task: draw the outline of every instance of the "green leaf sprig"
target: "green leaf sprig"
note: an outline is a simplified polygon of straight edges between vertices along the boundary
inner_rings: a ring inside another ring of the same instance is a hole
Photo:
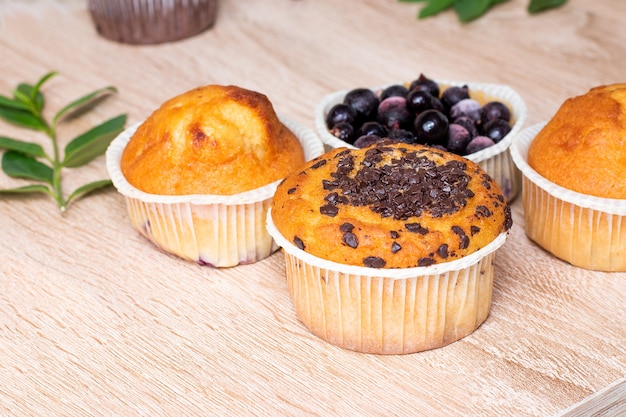
[[[62,156],[57,138],[57,125],[68,116],[91,108],[102,98],[117,91],[115,87],[109,86],[96,90],[73,101],[57,112],[49,122],[44,116],[43,112],[45,101],[41,88],[45,82],[58,73],[53,71],[44,75],[33,85],[21,82],[12,93],[12,97],[0,96],[0,117],[11,124],[41,132],[51,140],[52,155],[48,154],[40,144],[7,137],[0,135],[0,149],[5,151],[2,157],[1,167],[5,174],[11,177],[29,180],[35,182],[24,186],[14,188],[0,189],[0,194],[44,193],[52,197],[56,202],[61,212],[65,212],[71,202],[95,190],[112,185],[111,179],[99,180],[82,185],[65,197],[62,188],[61,176],[63,168],[77,168],[86,164],[105,152],[110,143],[124,128],[126,121],[126,114],[114,117],[70,140],[65,147]]]
[[[460,21],[465,23],[476,19],[484,15],[490,9],[497,4],[502,3],[509,0],[399,0],[400,2],[411,3],[416,3],[421,2],[426,3],[417,15],[420,20],[437,14],[445,10],[452,8],[456,13]],[[545,10],[561,6],[568,0],[530,0],[527,10],[529,14],[535,14]]]

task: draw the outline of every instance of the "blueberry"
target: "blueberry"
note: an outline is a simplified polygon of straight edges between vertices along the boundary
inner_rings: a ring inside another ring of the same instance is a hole
[[[469,142],[465,150],[466,155],[472,154],[479,151],[494,145],[495,143],[491,138],[484,136],[476,136]]]
[[[408,89],[403,85],[399,84],[395,84],[385,88],[380,95],[380,102],[390,97],[401,97],[406,98],[408,93]]]
[[[434,80],[427,78],[424,74],[420,74],[420,76],[410,84],[409,90],[416,90],[414,89],[425,91],[429,93],[434,97],[439,97],[440,91],[439,85]]]
[[[417,139],[414,133],[408,130],[402,129],[393,129],[389,131],[387,137],[394,143],[402,143],[413,144],[417,142]]]
[[[479,134],[478,130],[474,121],[468,117],[464,116],[453,119],[452,123],[460,125],[466,128],[472,138],[473,137],[480,135]]]
[[[432,100],[433,109],[438,110],[442,112],[445,112],[445,109],[443,104],[439,98],[433,96],[431,100]]]
[[[406,107],[406,99],[399,96],[392,96],[381,101],[378,110],[377,121],[389,129],[402,128],[409,126],[412,120],[412,116]]]
[[[372,145],[379,142],[380,141],[384,139],[376,135],[368,135],[366,136],[362,136],[356,139],[353,145],[358,148],[364,148]]]
[[[462,86],[452,86],[443,91],[441,96],[441,100],[445,108],[449,111],[455,104],[464,99],[470,98],[469,93],[469,89],[467,85]]]
[[[434,108],[433,99],[432,95],[426,91],[414,89],[409,92],[407,96],[407,100],[406,105],[408,109],[416,115],[424,111]]]
[[[466,128],[458,124],[453,123],[449,125],[447,142],[446,145],[447,149],[452,152],[461,155],[463,155],[468,144],[471,141],[472,137]]]
[[[354,128],[352,124],[347,122],[339,122],[334,125],[329,131],[331,134],[339,139],[348,143],[353,143],[354,139]]]
[[[491,120],[500,119],[510,122],[511,115],[509,109],[506,105],[501,102],[497,101],[492,101],[487,103],[482,107],[481,112],[481,122],[484,124]]]
[[[432,109],[434,110],[428,110],[417,116],[414,122],[415,131],[417,138],[420,143],[435,144],[444,144],[447,138],[449,122],[446,116],[442,112]]]
[[[326,123],[328,128],[330,129],[338,123],[343,122],[353,123],[355,119],[355,114],[351,107],[345,104],[341,103],[333,106],[328,113],[326,117]]]
[[[508,122],[502,119],[495,119],[489,121],[482,126],[482,131],[484,135],[492,139],[496,144],[500,141],[511,131],[511,127]]]
[[[479,120],[481,116],[481,106],[479,102],[473,99],[468,98],[459,101],[451,107],[450,112],[450,116],[453,120],[459,117],[467,117],[475,122]]]
[[[376,135],[380,137],[386,136],[388,132],[387,128],[381,124],[375,121],[368,121],[363,124],[356,132],[357,137],[371,135]]]
[[[354,112],[357,123],[360,124],[368,120],[375,119],[377,110],[379,104],[379,100],[375,93],[371,90],[366,88],[357,88],[348,92],[344,98],[343,103],[351,107]]]

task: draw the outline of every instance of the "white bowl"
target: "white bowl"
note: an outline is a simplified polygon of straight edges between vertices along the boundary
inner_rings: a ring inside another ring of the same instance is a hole
[[[123,131],[110,145],[106,153],[107,169],[114,185],[125,198],[129,214],[133,227],[162,250],[188,260],[216,267],[227,267],[245,263],[253,263],[266,257],[279,248],[265,228],[265,217],[275,191],[280,180],[256,189],[233,195],[157,195],[144,192],[131,185],[122,174],[120,163],[124,149],[139,125],[137,124]],[[321,155],[324,149],[322,142],[313,131],[288,119],[279,116],[280,120],[297,136],[303,147],[306,161]]]
[[[468,85],[470,97],[477,100],[482,104],[496,100],[507,104],[511,112],[512,127],[510,132],[498,143],[490,147],[464,157],[477,163],[497,181],[507,201],[512,201],[521,189],[521,177],[519,171],[511,160],[509,148],[514,138],[521,130],[526,120],[527,114],[527,108],[525,102],[516,91],[505,85],[494,84],[435,80],[442,91],[451,86],[461,86]],[[315,127],[325,145],[330,148],[346,147],[355,149],[355,147],[337,138],[329,132],[326,123],[326,116],[333,106],[342,102],[345,96],[350,90],[346,89],[326,95],[317,106],[315,112]],[[390,85],[374,87],[373,91],[379,91]]]

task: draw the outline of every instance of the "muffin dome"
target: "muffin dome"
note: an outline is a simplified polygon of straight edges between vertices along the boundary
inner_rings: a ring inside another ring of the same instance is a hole
[[[298,169],[305,161],[302,147],[296,136],[280,122],[268,98],[260,93],[233,86],[208,85],[191,90],[167,101],[140,125],[130,140],[122,155],[121,170],[130,184],[147,193],[169,195],[206,194],[230,195],[248,191],[277,181]]]
[[[376,268],[407,268],[430,265],[455,260],[483,248],[512,226],[510,210],[496,182],[476,164],[459,156],[422,145],[392,144],[383,143],[362,149],[335,149],[306,164],[304,168],[286,178],[279,186],[272,202],[272,219],[279,232],[301,249],[318,257],[338,263]]]
[[[581,193],[605,198],[626,199],[626,83],[595,87],[583,95],[567,99],[553,117],[537,135],[530,146],[528,153],[528,163],[534,170],[547,179],[563,187]]]

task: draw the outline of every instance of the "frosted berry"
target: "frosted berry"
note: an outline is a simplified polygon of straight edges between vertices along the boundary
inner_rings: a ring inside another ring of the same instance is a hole
[[[427,78],[424,74],[420,74],[420,76],[410,84],[409,90],[418,90],[425,91],[429,93],[434,97],[439,97],[440,93],[440,89],[438,83],[431,79]]]
[[[380,141],[384,139],[376,135],[368,135],[366,136],[362,136],[356,139],[354,143],[354,146],[358,148],[364,148],[379,142]]]
[[[330,128],[334,127],[337,123],[344,122],[353,123],[355,119],[355,114],[351,107],[345,104],[341,103],[333,106],[327,115],[326,120],[327,127]]]
[[[339,122],[334,125],[329,131],[331,134],[339,139],[348,143],[353,143],[354,139],[354,128],[352,124],[347,122]]]
[[[447,117],[441,112],[437,110],[427,110],[416,117],[414,124],[415,131],[418,141],[419,142],[429,144],[445,143],[447,136],[449,123]]]
[[[458,124],[453,123],[449,125],[447,142],[446,147],[449,151],[460,155],[464,155],[467,144],[471,141],[472,137],[466,128]]]
[[[488,122],[482,126],[482,131],[484,135],[492,139],[496,144],[500,141],[511,131],[511,127],[509,123],[502,119],[495,119]]]
[[[417,142],[417,139],[414,133],[408,130],[402,129],[392,129],[387,136],[394,143],[402,143],[413,144]]]
[[[491,120],[500,119],[510,122],[511,117],[509,108],[504,104],[498,101],[492,101],[487,103],[482,107],[481,112],[481,122],[484,124]]]
[[[403,128],[411,124],[412,117],[406,107],[406,100],[404,97],[396,96],[392,96],[381,101],[378,110],[377,121],[389,129]]]
[[[477,136],[471,140],[468,144],[465,150],[465,154],[471,154],[479,151],[494,145],[495,143],[491,138],[484,136]]]
[[[451,107],[450,112],[450,118],[455,119],[461,117],[467,117],[476,122],[481,118],[481,104],[477,101],[471,98],[467,98],[459,101]]]
[[[395,84],[385,88],[380,95],[380,102],[390,97],[401,97],[406,98],[408,93],[408,88],[403,85],[399,84]]]
[[[462,86],[452,86],[443,91],[441,98],[442,103],[447,110],[451,109],[455,104],[464,99],[470,98],[469,93],[469,89],[467,85]]]
[[[468,117],[464,116],[452,120],[452,123],[460,125],[466,128],[472,137],[478,136],[479,134],[476,124],[473,120]]]
[[[371,90],[366,88],[357,88],[348,92],[344,98],[344,103],[353,109],[356,118],[358,125],[368,120],[375,118],[379,103],[379,100],[375,93]]]
[[[380,137],[386,136],[388,132],[388,129],[380,123],[373,121],[368,121],[363,123],[356,133],[357,137],[371,135],[376,135]]]

